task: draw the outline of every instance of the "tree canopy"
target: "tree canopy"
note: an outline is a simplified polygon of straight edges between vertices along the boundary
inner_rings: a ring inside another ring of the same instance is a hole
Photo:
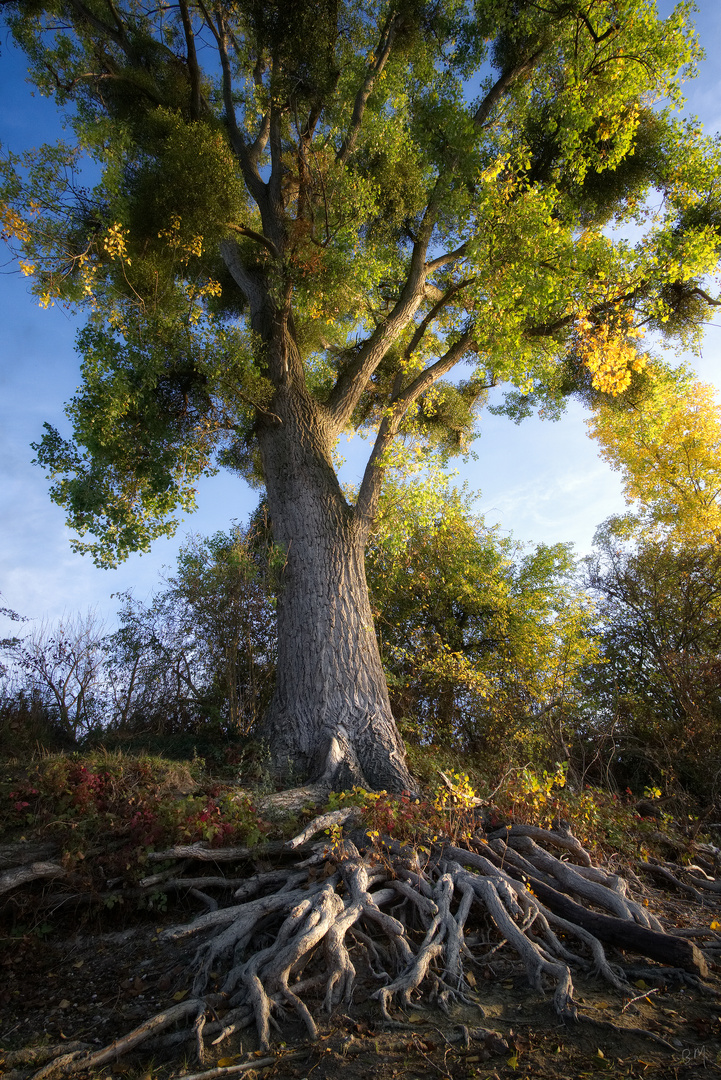
[[[190,506],[198,475],[224,463],[260,479],[252,435],[258,416],[270,421],[284,360],[270,358],[263,328],[276,310],[292,315],[299,376],[335,436],[350,425],[373,429],[378,437],[357,506],[369,510],[392,439],[399,431],[453,450],[466,445],[476,405],[490,385],[508,384],[507,409],[518,417],[536,405],[553,412],[566,394],[590,382],[602,393],[619,393],[643,364],[635,335],[652,326],[686,329],[709,308],[701,278],[716,263],[718,242],[718,147],[693,124],[673,117],[682,79],[700,55],[684,3],[664,22],[649,0],[518,2],[291,3],[153,6],[71,1],[3,5],[16,41],[27,51],[35,84],[70,115],[69,140],[5,162],[4,229],[24,251],[21,265],[44,304],[59,300],[86,306],[90,321],[81,335],[83,386],[68,408],[78,446],[48,431],[38,458],[56,477],[53,493],[80,532],[97,534],[89,550],[105,565],[169,530],[174,508]],[[631,225],[643,230],[635,245],[621,238]],[[444,379],[463,360],[463,378]]]

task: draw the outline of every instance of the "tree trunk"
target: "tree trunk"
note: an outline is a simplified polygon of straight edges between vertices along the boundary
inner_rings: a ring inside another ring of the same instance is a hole
[[[399,791],[410,789],[412,782],[404,762],[404,748],[392,715],[369,603],[364,561],[365,532],[342,494],[331,460],[333,441],[322,410],[299,382],[290,380],[277,391],[272,406],[276,419],[265,421],[258,433],[274,539],[282,548],[285,560],[278,603],[278,653],[276,690],[264,725],[275,769],[286,781],[324,780],[337,790],[356,784],[369,788]]]

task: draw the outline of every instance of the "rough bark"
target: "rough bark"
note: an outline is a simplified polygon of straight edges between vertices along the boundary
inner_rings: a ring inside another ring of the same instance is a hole
[[[404,762],[404,748],[393,719],[368,596],[364,559],[365,528],[343,495],[331,461],[335,436],[329,417],[307,391],[290,328],[275,326],[270,345],[269,367],[279,385],[272,404],[273,417],[265,418],[258,433],[274,539],[285,553],[278,604],[278,653],[276,690],[264,725],[276,771],[285,781],[322,780],[330,787],[343,788],[355,785],[397,791],[410,789],[412,782]]]

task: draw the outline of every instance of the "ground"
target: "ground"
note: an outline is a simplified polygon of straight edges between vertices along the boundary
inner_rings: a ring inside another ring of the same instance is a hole
[[[508,957],[479,974],[477,989],[481,1010],[459,1009],[452,1018],[418,1007],[404,1013],[403,1027],[386,1031],[366,986],[358,987],[352,1007],[338,1011],[322,1023],[321,1042],[309,1045],[299,1024],[289,1023],[282,1033],[285,1050],[273,1045],[276,1063],[258,1070],[263,1077],[359,1080],[413,1080],[435,1075],[461,1080],[491,1077],[541,1077],[547,1080],[576,1077],[626,1076],[667,1080],[708,1075],[721,1060],[721,1000],[673,983],[643,998],[644,988],[635,989],[640,999],[630,1006],[594,980],[576,979],[577,1002],[596,1021],[645,1028],[660,1035],[675,1047],[670,1051],[643,1037],[581,1023],[572,1026],[559,1022],[548,999],[530,989],[516,959]],[[60,942],[28,936],[11,942],[2,961],[2,1039],[9,1065],[15,1048],[78,1040],[99,1046],[110,1042],[187,991],[191,980],[187,965],[172,946],[159,944],[155,927],[144,925],[124,931],[75,934]],[[180,1066],[177,1057],[163,1065],[158,1054],[149,1068],[147,1057],[126,1059],[102,1070],[104,1077],[164,1077],[198,1069],[189,1050],[187,1066]],[[509,1049],[445,1041],[459,1031],[453,1021],[472,1029],[479,1024],[499,1032]],[[255,1040],[247,1035],[222,1051],[223,1064],[242,1060],[241,1054],[255,1051]],[[709,987],[721,988],[717,972]]]
[[[341,1004],[328,1016],[322,1009],[322,998],[304,998],[320,1031],[313,1044],[292,1012],[272,1034],[270,1051],[260,1051],[253,1027],[231,1037],[199,1066],[193,1040],[169,1047],[160,1041],[92,1071],[93,1077],[160,1080],[248,1063],[253,1067],[239,1076],[359,1080],[412,1080],[431,1076],[465,1078],[541,1077],[551,1080],[601,1076],[645,1077],[660,1080],[712,1075],[721,1065],[721,894],[711,891],[699,901],[655,880],[632,879],[631,891],[658,916],[666,929],[692,933],[693,940],[704,948],[710,975],[702,981],[667,972],[651,960],[605,947],[610,961],[633,966],[628,990],[620,993],[598,979],[574,972],[575,998],[581,1019],[575,1024],[559,1020],[547,989],[531,990],[523,964],[507,944],[469,969],[467,1002],[451,1005],[449,1015],[428,1007],[421,996],[409,1006],[392,1003],[393,1025],[385,1024],[373,993],[376,987],[359,954],[353,953],[359,976],[351,1004]],[[140,884],[137,877],[172,862],[144,863],[131,882],[109,877],[118,857],[111,852],[103,868],[96,837],[86,862],[101,861],[96,876],[79,864],[77,843],[66,879],[36,880],[2,895],[3,953],[0,965],[0,1066],[7,1080],[33,1076],[44,1062],[43,1048],[84,1044],[90,1048],[104,1046],[191,993],[193,945],[164,939],[162,929],[187,922],[208,908],[205,901],[180,888],[170,892]],[[183,877],[221,872],[236,879],[272,869],[279,860],[272,852],[273,825],[258,852],[234,863],[183,860]],[[39,804],[24,834],[14,827],[8,848],[56,837]],[[667,837],[667,852],[683,841],[671,822],[640,825],[645,845],[651,836]],[[593,862],[621,871],[623,858],[632,874],[631,856],[596,850]],[[487,941],[488,922],[478,916],[466,925],[467,939]],[[37,770],[22,778],[15,767],[8,770],[14,793],[37,782]],[[195,813],[208,796],[189,793],[184,808]]]

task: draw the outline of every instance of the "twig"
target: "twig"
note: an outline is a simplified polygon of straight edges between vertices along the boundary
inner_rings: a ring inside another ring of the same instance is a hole
[[[621,1011],[624,1012],[633,1004],[638,1001],[643,999],[647,999],[650,995],[654,993],[658,993],[660,988],[655,987],[629,1000],[623,1007]]]
[[[279,1058],[271,1057],[255,1058],[244,1063],[212,1069],[204,1072],[192,1074],[177,1074],[171,1080],[213,1080],[220,1077],[235,1075],[251,1069],[260,1068],[276,1063]],[[300,1057],[305,1052],[296,1052],[282,1056],[282,1060],[290,1060]]]

